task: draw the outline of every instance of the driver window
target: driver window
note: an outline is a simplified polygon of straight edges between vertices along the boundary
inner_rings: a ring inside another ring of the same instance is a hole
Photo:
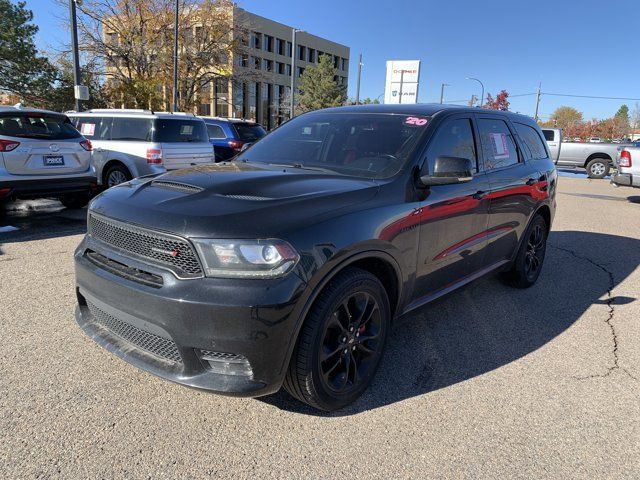
[[[437,130],[434,137],[430,142],[427,151],[426,157],[427,161],[423,165],[423,174],[432,174],[435,160],[438,156],[446,156],[466,158],[470,159],[476,167],[474,172],[478,172],[477,158],[470,118],[448,121]],[[428,168],[428,172],[424,172],[424,168]]]

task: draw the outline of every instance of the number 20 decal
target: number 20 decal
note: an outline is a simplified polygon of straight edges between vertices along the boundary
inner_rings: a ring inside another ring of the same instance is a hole
[[[427,119],[426,118],[412,117],[407,117],[406,121],[405,119],[405,124],[409,125],[422,126],[426,124],[427,123]]]

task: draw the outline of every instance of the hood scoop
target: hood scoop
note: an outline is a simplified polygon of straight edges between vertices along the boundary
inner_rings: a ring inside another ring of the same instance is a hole
[[[231,194],[226,194],[225,197],[230,198],[241,200],[254,201],[262,201],[273,200],[273,198],[269,197],[259,196],[253,195]]]
[[[185,183],[171,181],[161,180],[156,180],[151,182],[151,186],[156,187],[187,193],[198,193],[203,191],[204,189],[201,187]]]

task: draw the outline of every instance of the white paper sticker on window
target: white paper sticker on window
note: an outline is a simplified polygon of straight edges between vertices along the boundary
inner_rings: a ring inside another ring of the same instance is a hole
[[[192,135],[193,133],[193,126],[191,125],[181,125],[180,134],[181,135]]]
[[[504,159],[509,157],[509,153],[507,145],[507,137],[505,133],[489,133],[492,141],[492,145],[494,152],[494,159]]]
[[[95,132],[95,124],[89,123],[82,123],[81,126],[80,132],[82,135],[89,136],[93,136]]]

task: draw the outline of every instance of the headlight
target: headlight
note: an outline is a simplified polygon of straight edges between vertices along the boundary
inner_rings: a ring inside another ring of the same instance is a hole
[[[203,263],[206,275],[210,277],[270,278],[281,276],[291,270],[299,259],[297,252],[285,241],[272,239],[260,240],[199,239],[192,239]]]

